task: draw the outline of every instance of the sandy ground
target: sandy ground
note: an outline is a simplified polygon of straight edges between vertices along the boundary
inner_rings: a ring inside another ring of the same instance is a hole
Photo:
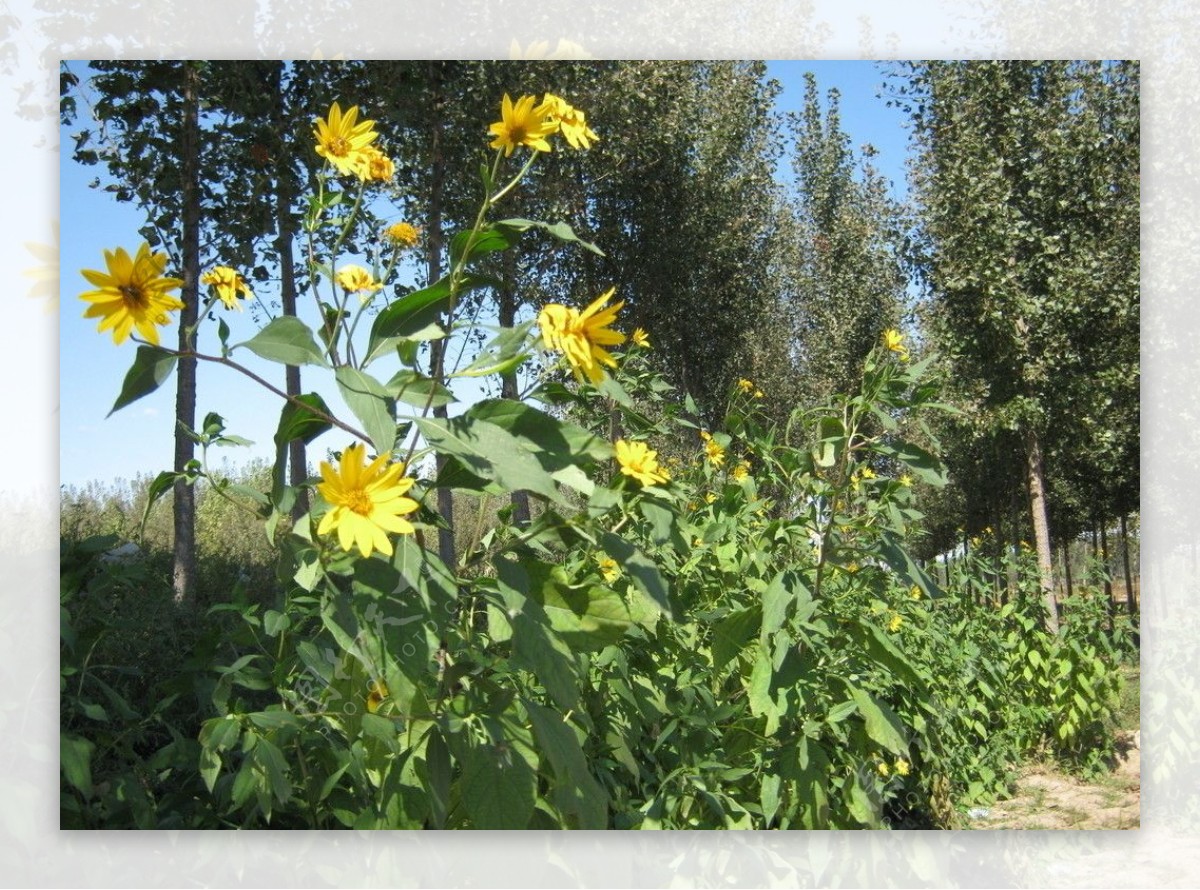
[[[1047,766],[1038,765],[1028,768],[1018,780],[1014,797],[998,802],[987,808],[987,815],[971,819],[971,829],[1083,829],[1122,830],[1139,829],[1140,820],[1140,730],[1118,735],[1118,764],[1111,774],[1089,781],[1060,773]]]

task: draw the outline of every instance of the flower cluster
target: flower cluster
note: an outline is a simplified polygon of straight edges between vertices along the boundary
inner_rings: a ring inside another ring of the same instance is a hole
[[[218,265],[200,277],[201,284],[210,285],[215,289],[217,296],[228,309],[243,310],[238,300],[247,298],[252,295],[241,274],[231,267]]]
[[[625,301],[612,306],[606,305],[616,290],[611,288],[582,311],[559,304],[548,304],[539,313],[538,322],[546,349],[560,352],[564,354],[577,380],[581,382],[585,379],[597,386],[605,377],[603,366],[616,367],[616,359],[602,347],[618,345],[625,341],[625,335],[610,329]]]
[[[592,141],[597,141],[598,137],[587,125],[585,114],[554,94],[546,93],[541,103],[536,103],[536,97],[531,95],[522,96],[514,103],[508,94],[504,95],[501,108],[501,120],[489,125],[489,131],[494,137],[489,147],[502,150],[507,158],[520,145],[539,151],[548,152],[552,150],[547,138],[559,132],[574,149],[589,149]]]
[[[359,108],[355,105],[343,113],[338,103],[334,101],[326,119],[317,119],[313,135],[316,141],[316,152],[330,162],[340,175],[357,175],[363,182],[380,182],[390,180],[395,174],[395,164],[377,146],[371,145],[378,137],[373,120],[358,120]]]

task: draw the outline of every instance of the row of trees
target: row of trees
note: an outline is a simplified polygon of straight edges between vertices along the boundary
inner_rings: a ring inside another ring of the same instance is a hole
[[[448,233],[470,224],[480,152],[479,121],[494,119],[501,94],[556,92],[585,110],[600,139],[590,152],[554,153],[520,198],[523,216],[566,221],[586,240],[604,232],[605,256],[534,249],[505,251],[493,272],[499,286],[473,294],[505,326],[546,304],[617,287],[630,323],[648,331],[661,367],[711,424],[733,379],[753,377],[776,416],[844,389],[881,333],[908,318],[914,270],[924,285],[920,335],[945,357],[948,396],[965,409],[955,424],[927,432],[942,441],[955,484],[932,503],[927,557],[948,548],[961,529],[1003,525],[1014,541],[1032,526],[1048,567],[1051,530],[1065,541],[1092,520],[1106,522],[1137,507],[1137,67],[1133,64],[1004,63],[916,64],[892,71],[891,96],[911,111],[918,145],[914,166],[919,212],[898,205],[871,164],[871,148],[855,153],[840,120],[837,93],[823,96],[809,75],[803,112],[781,120],[772,111],[778,89],[759,62],[491,62],[292,63],[266,62],[103,62],[62,69],[62,115],[75,136],[74,158],[105,169],[97,184],[146,209],[145,237],[173,252],[184,283],[182,299],[196,311],[202,270],[216,261],[246,270],[257,292],[289,315],[308,289],[301,195],[309,190],[316,159],[294,151],[335,99],[377,120],[398,171],[386,197],[347,238],[349,247],[367,256],[385,219],[406,218],[424,231],[412,278],[434,282],[445,269]],[[190,598],[189,491],[176,486],[177,599]],[[194,429],[194,369],[180,365],[178,420]],[[303,441],[288,444],[291,482],[308,473]],[[439,339],[427,354],[435,378],[447,360]],[[192,439],[180,434],[176,470],[191,460]],[[284,384],[291,395],[303,392],[299,369],[289,368]],[[440,555],[452,564],[452,536],[444,534]],[[180,324],[181,348],[192,320]]]

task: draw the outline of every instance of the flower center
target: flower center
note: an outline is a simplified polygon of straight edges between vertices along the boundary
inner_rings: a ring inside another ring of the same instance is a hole
[[[348,509],[364,517],[369,516],[373,507],[373,502],[366,492],[361,490],[348,492],[344,505]]]
[[[329,141],[328,150],[333,154],[339,157],[343,157],[348,155],[350,150],[350,144],[348,140],[342,137],[334,137]]]
[[[118,288],[127,303],[131,308],[144,309],[148,307],[148,300],[144,291],[141,287],[135,284],[125,284]]]

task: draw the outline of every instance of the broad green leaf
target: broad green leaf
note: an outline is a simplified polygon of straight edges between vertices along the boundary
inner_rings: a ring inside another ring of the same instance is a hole
[[[550,621],[550,626],[573,651],[598,650],[620,638],[632,624],[628,608],[620,595],[614,590],[596,585],[573,587],[567,585],[557,569],[541,582],[534,581],[529,596],[541,605]]]
[[[674,620],[674,613],[669,597],[667,585],[655,563],[640,550],[624,539],[610,532],[602,532],[599,538],[600,547],[617,562],[622,571],[628,574],[638,588],[668,617]]]
[[[909,752],[903,723],[887,705],[879,702],[875,696],[844,680],[853,700],[864,719],[867,734],[871,739],[897,756],[908,756]]]
[[[425,750],[424,770],[418,769],[418,775],[423,772],[422,779],[429,798],[432,827],[443,828],[449,810],[451,782],[451,763],[449,750],[444,741],[440,730],[436,727],[430,730]]]
[[[158,474],[147,489],[147,502],[139,525],[143,533],[152,508],[156,502],[168,492],[172,490],[175,482],[179,480],[187,480],[186,474],[164,471]]]
[[[858,710],[858,704],[853,700],[847,700],[831,708],[826,717],[826,722],[832,724],[838,723],[846,719]]]
[[[771,724],[777,722],[777,714],[775,704],[770,694],[773,671],[770,655],[765,648],[759,647],[747,686],[747,701],[754,716],[768,716],[767,735],[772,735]]]
[[[65,734],[60,734],[60,767],[64,777],[73,787],[86,797],[91,797],[93,789],[91,770],[91,756],[95,746],[86,739]]]
[[[527,827],[533,814],[536,788],[536,776],[524,758],[512,750],[506,739],[506,744],[486,744],[473,745],[468,752],[459,786],[463,804],[475,829],[522,829]]]
[[[473,473],[487,480],[496,482],[509,491],[529,491],[562,503],[563,498],[551,477],[528,449],[527,444],[498,426],[469,416],[444,419],[434,418],[417,418],[416,424],[427,442],[437,451],[455,456]]]
[[[384,340],[413,337],[438,322],[442,314],[452,308],[451,276],[445,276],[427,287],[408,294],[393,302],[377,315],[372,325],[367,353],[368,361],[372,361],[384,352]],[[495,280],[487,276],[467,274],[460,277],[458,291],[459,296],[475,289],[494,286]]]
[[[944,597],[944,593],[937,584],[907,553],[892,534],[886,531],[881,531],[880,553],[888,564],[901,578],[906,588],[916,584],[929,599],[938,599]]]
[[[296,396],[296,400],[303,403],[304,408],[293,401],[286,402],[281,412],[280,420],[274,438],[277,448],[297,438],[308,443],[333,427],[328,420],[313,413],[309,408],[317,410],[328,416],[333,416],[327,405],[319,394],[315,392]]]
[[[603,829],[607,827],[608,795],[592,775],[576,733],[563,717],[551,710],[522,697],[522,702],[529,716],[540,751],[549,761],[558,782],[553,793],[556,806],[568,817],[573,817],[571,827],[579,829]]]
[[[818,423],[817,440],[817,448],[814,458],[818,466],[830,468],[836,463],[845,447],[845,428],[839,419],[831,417],[822,417]]]
[[[492,399],[478,402],[467,412],[470,416],[496,425],[536,446],[538,451],[561,456],[564,460],[584,457],[596,461],[610,459],[613,453],[611,444],[575,424],[557,419],[538,409],[524,403],[508,399]]]
[[[419,408],[444,406],[457,401],[451,390],[428,377],[410,369],[401,369],[384,385],[388,393],[394,399]]]
[[[475,377],[486,376],[492,374],[510,374],[531,355],[528,333],[534,322],[529,321],[512,328],[499,328],[497,334],[483,348],[467,368],[457,372],[452,376]]]
[[[349,366],[342,366],[337,369],[335,376],[340,391],[348,406],[363,425],[364,430],[370,438],[376,453],[380,455],[391,454],[395,445],[396,433],[395,404],[387,389],[370,375]]]
[[[939,459],[927,451],[913,444],[897,440],[878,442],[873,446],[873,450],[897,460],[912,470],[913,474],[922,481],[936,487],[944,486],[947,481],[946,468]]]
[[[539,228],[561,241],[575,243],[587,250],[599,256],[606,256],[595,244],[584,241],[577,236],[569,225],[564,222],[551,224],[526,219],[514,218],[496,222],[493,227],[510,229],[516,232],[523,232],[531,228]]]
[[[501,224],[494,224],[482,227],[477,233],[467,230],[458,233],[452,238],[450,248],[450,265],[453,269],[459,262],[468,263],[485,254],[506,250],[518,241],[519,232]]]
[[[120,393],[109,412],[108,416],[157,389],[164,382],[174,369],[177,357],[157,347],[142,345],[137,348],[134,361],[126,375]]]
[[[711,647],[714,670],[718,671],[741,651],[743,647],[753,639],[756,631],[762,623],[762,607],[757,603],[746,608],[730,613],[714,626]]]
[[[304,322],[293,316],[282,316],[271,321],[252,338],[231,348],[231,352],[243,346],[264,359],[290,365],[303,365],[307,364],[328,367],[327,362],[311,331]]]
[[[549,618],[537,602],[527,595],[532,585],[526,568],[511,560],[499,556],[494,562],[500,591],[504,599],[508,618],[512,627],[512,663],[516,666],[530,671],[537,677],[556,704],[565,711],[575,707],[579,699],[578,669],[572,652],[551,628]]]
[[[764,827],[770,824],[778,810],[781,800],[782,777],[777,773],[768,773],[764,772],[760,781],[760,802],[764,823]]]

